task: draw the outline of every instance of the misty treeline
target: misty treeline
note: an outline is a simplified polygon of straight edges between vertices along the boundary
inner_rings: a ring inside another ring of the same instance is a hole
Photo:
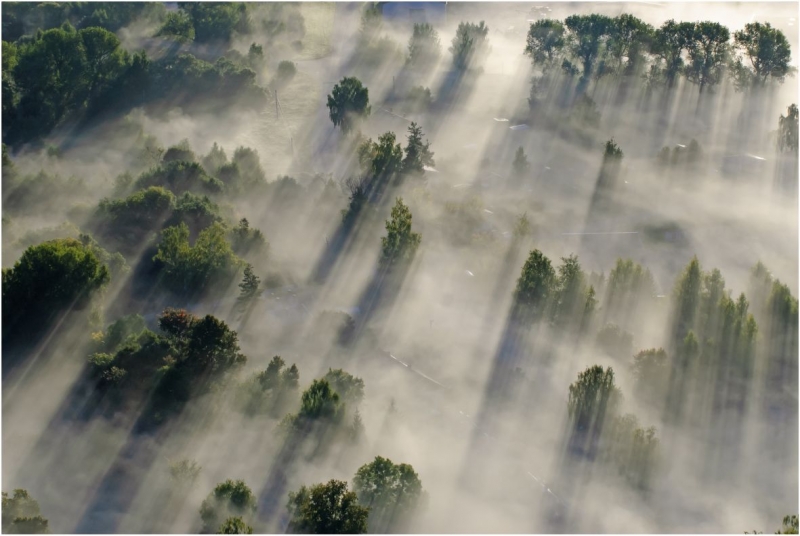
[[[613,17],[598,14],[569,16],[564,20],[540,19],[530,25],[525,51],[545,76],[550,70],[559,68],[570,77],[580,75],[578,87],[584,90],[590,83],[605,76],[641,78],[650,87],[663,86],[672,89],[681,75],[698,87],[700,93],[721,83],[727,74],[739,89],[762,87],[772,81],[783,82],[786,76],[795,72],[790,64],[791,50],[786,36],[768,23],[750,22],[741,30],[733,32],[723,25],[713,21],[691,22],[677,22],[671,19],[656,28],[628,13]]]
[[[365,426],[369,387],[361,376],[358,352],[380,350],[369,320],[393,302],[425,253],[441,245],[506,254],[514,287],[502,342],[486,395],[503,406],[537,391],[536,372],[517,366],[526,356],[535,369],[546,370],[566,354],[588,353],[597,361],[560,387],[564,420],[561,490],[572,491],[592,471],[647,498],[655,496],[675,449],[688,434],[707,471],[701,478],[723,482],[745,453],[715,448],[726,443],[737,447],[754,419],[770,432],[753,440],[765,456],[787,457],[793,431],[781,428],[796,417],[798,303],[788,287],[757,261],[745,291],[734,296],[719,270],[701,265],[699,251],[662,295],[649,268],[631,259],[619,259],[606,273],[586,272],[577,254],[552,261],[537,245],[537,229],[526,213],[513,215],[507,242],[484,230],[485,209],[480,194],[449,195],[432,218],[434,151],[419,123],[370,138],[359,130],[373,113],[368,87],[356,75],[340,78],[325,101],[332,124],[346,135],[337,149],[349,162],[343,179],[276,175],[253,147],[213,144],[205,155],[178,138],[164,144],[129,120],[116,126],[115,139],[125,140],[114,179],[103,184],[76,173],[60,147],[44,145],[55,128],[103,120],[142,105],[155,114],[174,106],[215,111],[236,103],[260,111],[272,89],[259,85],[270,46],[301,48],[305,25],[296,5],[181,3],[170,13],[161,4],[33,3],[3,5],[3,248],[15,262],[3,270],[3,374],[37,367],[43,354],[80,363],[80,374],[54,416],[80,429],[99,420],[137,440],[160,442],[183,435],[183,448],[234,415],[249,429],[266,430],[278,448],[265,479],[223,480],[193,506],[192,529],[205,533],[253,533],[279,520],[287,531],[301,533],[411,532],[428,508],[428,496],[414,467],[375,454],[367,439],[390,431],[401,420],[392,400],[381,430]],[[531,25],[526,49],[546,78],[557,68],[584,86],[604,76],[646,76],[646,83],[671,87],[681,75],[704,91],[718,85],[726,68],[741,89],[789,75],[787,38],[767,24],[752,23],[733,35],[717,23],[665,23],[658,31],[630,16],[574,15],[563,22],[543,19]],[[245,353],[239,340],[265,328],[265,303],[286,299],[300,286],[291,270],[277,262],[279,233],[294,226],[310,234],[321,232],[301,219],[311,208],[334,228],[309,279],[325,285],[339,256],[363,240],[377,259],[354,312],[323,310],[310,319],[308,333],[291,332],[286,338],[304,338],[326,367],[302,367],[274,341]],[[440,37],[431,25],[414,25],[406,56],[383,34],[379,5],[365,7],[358,37],[361,69],[375,67],[384,55],[397,55],[413,70],[431,69],[442,55]],[[589,224],[619,208],[623,148],[613,139],[593,149],[601,164],[588,215]],[[156,498],[152,518],[172,518],[197,486],[204,467],[192,458],[171,462],[168,485],[146,490]],[[490,51],[486,23],[461,22],[449,47],[454,69],[479,71]],[[19,488],[3,496],[3,532],[47,532],[48,522],[31,493]],[[86,510],[91,513],[129,493],[134,472],[146,472],[119,455]],[[695,140],[687,146],[659,152],[655,163],[677,175],[701,163],[703,150]],[[154,53],[126,51],[115,32],[136,22],[161,46]],[[797,106],[776,120],[778,150],[797,154]],[[507,164],[515,187],[529,183],[532,163],[521,146]],[[31,214],[46,214],[65,223],[28,230],[13,225]],[[595,125],[600,117],[589,98],[576,101],[574,114]],[[250,45],[247,56],[228,47],[262,32],[268,40]],[[421,110],[431,103],[430,89],[418,86],[410,100]],[[274,75],[288,81],[297,70],[293,62],[278,62]],[[38,148],[35,164],[8,151],[29,149]],[[312,479],[296,476],[304,466],[331,475]],[[797,516],[790,516],[780,530],[797,532]],[[626,391],[618,383],[622,371],[634,380]],[[270,455],[260,442],[252,458]]]
[[[209,3],[180,3],[177,11],[168,12],[163,3],[105,2],[75,2],[53,3],[11,2],[3,11],[2,53],[3,141],[13,147],[38,142],[56,127],[64,124],[88,126],[143,105],[153,111],[162,111],[178,103],[185,109],[228,109],[240,103],[258,109],[264,106],[269,90],[259,85],[259,78],[277,58],[291,50],[302,49],[305,32],[304,21],[297,4]],[[134,27],[151,38],[138,50],[127,50],[120,40],[119,31]],[[235,40],[255,38],[245,55],[232,46]],[[275,70],[276,79],[286,75]]]

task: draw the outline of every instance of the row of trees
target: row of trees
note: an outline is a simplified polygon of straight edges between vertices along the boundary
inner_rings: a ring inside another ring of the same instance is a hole
[[[257,86],[255,71],[223,58],[212,64],[186,54],[165,57],[153,63],[144,51],[132,55],[123,49],[116,35],[101,27],[90,27],[77,30],[68,23],[13,42],[3,41],[2,81],[3,101],[3,141],[13,145],[40,138],[68,118],[81,119],[85,115],[94,120],[103,112],[126,110],[133,106],[163,101],[181,94],[184,106],[191,106],[193,102],[216,102],[215,106],[241,101],[260,108],[266,101],[265,91]],[[185,92],[186,87],[193,87],[191,95]]]
[[[412,466],[403,463],[399,464],[378,456],[375,460],[360,467],[353,478],[353,491],[349,491],[347,482],[335,480],[307,487],[303,485],[299,490],[289,493],[288,505],[289,517],[288,533],[313,534],[347,534],[382,533],[407,529],[419,507],[423,506],[426,499],[419,477]],[[252,528],[247,524],[252,522],[256,509],[256,499],[250,488],[241,480],[228,480],[217,485],[201,505],[202,533],[240,534],[252,534]]]
[[[730,72],[738,88],[762,87],[772,80],[782,82],[792,71],[790,45],[785,35],[768,23],[750,22],[742,30],[734,32],[732,43],[730,30],[717,22],[676,22],[670,19],[657,29],[630,14],[623,14],[613,18],[603,15],[571,15],[564,20],[542,19],[531,24],[527,37],[525,52],[544,73],[555,67],[560,67],[569,75],[580,75],[584,84],[610,74],[621,76],[642,75],[651,83],[672,88],[681,74],[698,86],[701,92],[720,83],[726,71]]]

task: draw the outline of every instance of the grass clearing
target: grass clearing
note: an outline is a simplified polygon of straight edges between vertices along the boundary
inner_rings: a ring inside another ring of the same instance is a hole
[[[269,180],[273,180],[277,174],[287,170],[292,161],[292,138],[294,142],[295,160],[303,159],[302,147],[299,147],[298,141],[309,127],[309,123],[313,121],[316,109],[323,98],[322,89],[311,74],[299,70],[294,78],[282,89],[278,91],[279,114],[276,108],[274,93],[269,103],[259,115],[254,127],[247,137],[251,147],[257,149]]]

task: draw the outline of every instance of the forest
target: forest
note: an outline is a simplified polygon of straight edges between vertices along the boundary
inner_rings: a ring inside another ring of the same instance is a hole
[[[6,533],[761,533],[798,534],[798,122],[796,5],[776,3],[582,3],[2,2],[2,531]]]

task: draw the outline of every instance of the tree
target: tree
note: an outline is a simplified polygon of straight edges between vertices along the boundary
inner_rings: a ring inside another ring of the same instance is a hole
[[[247,4],[239,2],[212,2],[201,4],[191,2],[179,2],[178,5],[180,9],[189,14],[196,34],[195,40],[199,43],[226,43],[230,41],[234,33],[245,34],[249,32],[249,18],[247,12]]]
[[[572,443],[591,458],[596,454],[597,442],[602,432],[606,418],[613,416],[619,404],[621,397],[621,393],[614,383],[614,373],[612,368],[605,369],[601,366],[595,365],[580,373],[577,380],[569,388],[568,412],[573,429]]]
[[[523,267],[521,275],[517,282],[514,298],[517,306],[523,309],[524,313],[530,313],[534,319],[539,318],[547,308],[556,279],[556,275],[549,259],[539,250],[535,248],[530,254]]]
[[[311,385],[302,395],[302,404],[299,416],[311,419],[326,418],[331,418],[335,420],[342,412],[342,406],[341,397],[333,390],[328,382],[324,380],[314,380]]]
[[[202,160],[202,165],[208,174],[215,176],[220,168],[229,161],[223,148],[219,146],[215,141],[209,153]]]
[[[677,344],[684,340],[688,333],[694,326],[698,310],[702,283],[702,273],[699,262],[694,256],[679,278],[673,290],[673,333],[671,343]]]
[[[44,330],[48,329],[56,316],[68,310],[81,310],[87,307],[95,293],[103,289],[110,280],[110,270],[101,261],[94,249],[74,239],[57,239],[28,248],[12,268],[4,269],[2,274],[3,328],[3,340],[9,344],[19,340],[36,339]]]
[[[327,105],[330,117],[335,127],[340,127],[344,133],[350,132],[355,125],[356,120],[369,116],[371,109],[369,102],[368,89],[362,85],[361,81],[354,77],[346,77],[333,87],[332,93],[328,96]]]
[[[21,534],[40,534],[49,533],[48,520],[41,516],[40,507],[37,501],[30,496],[27,490],[21,489],[15,489],[12,498],[5,492],[2,493],[2,532],[8,534],[12,533]]]
[[[467,70],[475,67],[483,61],[488,52],[488,42],[487,37],[489,29],[482,20],[479,24],[460,22],[456,34],[449,49],[453,57],[455,67],[460,70]]]
[[[559,267],[553,290],[554,294],[552,318],[555,324],[562,328],[581,328],[585,326],[588,320],[588,316],[594,309],[594,289],[587,285],[586,278],[576,255],[571,255],[561,259],[563,264]]]
[[[729,52],[729,45],[730,33],[727,28],[718,23],[707,21],[695,23],[694,29],[688,42],[687,48],[689,63],[684,70],[688,80],[698,85],[701,95],[706,87],[712,87],[720,82],[723,71]]]
[[[364,394],[364,381],[360,378],[354,376],[341,369],[329,369],[329,372],[325,375],[324,380],[328,382],[333,390],[338,394],[342,402],[356,406],[363,400]]]
[[[407,524],[424,497],[421,481],[411,465],[405,464],[394,464],[391,460],[377,456],[373,461],[360,467],[355,474],[353,481],[353,488],[361,505],[369,509],[368,527],[370,533],[385,533],[399,530],[405,532]]]
[[[185,359],[188,365],[198,377],[209,376],[219,376],[228,370],[242,365],[246,362],[246,358],[240,351],[238,343],[238,334],[232,330],[222,321],[210,315],[204,317],[194,322],[192,326]]]
[[[407,145],[405,149],[405,157],[402,164],[402,169],[404,173],[420,175],[424,175],[424,166],[434,166],[433,153],[429,148],[429,142],[423,142],[422,128],[413,121],[408,130],[409,134],[407,140]]]
[[[387,236],[381,238],[382,246],[381,263],[385,266],[390,267],[394,265],[409,262],[413,257],[421,241],[421,234],[412,232],[412,215],[409,209],[403,202],[402,198],[397,198],[395,205],[392,209],[390,219],[386,221]]]
[[[567,42],[571,54],[581,62],[583,67],[582,79],[586,83],[594,73],[595,63],[600,53],[602,46],[611,34],[614,23],[613,19],[604,15],[592,14],[590,15],[572,15],[566,18],[564,22],[569,34]]]
[[[225,520],[231,517],[239,517],[242,522],[252,516],[256,508],[256,499],[249,487],[241,480],[234,481],[229,479],[222,483],[218,484],[212,492],[203,502],[200,509],[200,514],[203,524],[203,532],[207,533],[218,530]]]
[[[239,285],[240,291],[240,295],[238,299],[242,302],[248,302],[257,296],[260,282],[259,278],[254,273],[251,265],[248,264],[245,268],[242,282]]]
[[[228,517],[225,521],[217,530],[217,534],[253,534],[253,529],[244,522],[241,517]]]
[[[750,66],[743,65],[741,58],[737,58],[733,71],[740,77],[739,86],[755,85],[760,86],[766,85],[770,77],[779,82],[783,82],[785,76],[791,72],[790,62],[791,58],[791,51],[789,43],[783,32],[767,23],[754,22],[745,24],[745,28],[734,33],[735,47],[749,60]]]
[[[630,75],[636,71],[643,61],[643,53],[648,46],[654,31],[650,25],[630,14],[621,14],[613,20],[607,45],[608,51],[611,58],[616,64],[615,68],[622,74]]]
[[[559,21],[551,19],[540,19],[531,24],[527,36],[526,47],[524,52],[531,57],[533,64],[542,67],[545,71],[554,63],[561,52],[565,44],[565,29],[563,23]]]
[[[244,256],[252,253],[266,255],[269,250],[269,246],[262,232],[258,229],[250,227],[249,222],[246,218],[242,218],[239,222],[238,226],[233,229],[231,233],[231,247],[236,254]]]
[[[195,30],[190,16],[184,11],[169,12],[164,22],[155,35],[157,37],[163,37],[174,40],[180,43],[188,43],[194,41],[195,37]]]
[[[431,25],[426,23],[420,24],[415,23],[408,47],[408,63],[413,66],[423,70],[429,69],[437,63],[441,54],[441,43],[437,32]]]
[[[798,153],[798,108],[796,104],[789,105],[787,116],[781,115],[779,119],[778,137],[777,142],[778,149],[782,152]]]
[[[672,88],[677,78],[683,70],[684,64],[682,54],[689,48],[695,24],[686,22],[677,23],[671,18],[655,31],[651,50],[663,63],[663,67],[659,69],[663,75],[667,88]]]
[[[314,485],[310,488],[303,486],[297,491],[289,494],[288,507],[290,519],[287,529],[288,533],[323,534],[362,534],[367,532],[367,521],[369,514],[369,509],[359,505],[356,493],[347,490],[347,482],[331,480],[327,483]]]
[[[378,138],[378,142],[376,143],[369,139],[359,146],[358,151],[358,156],[362,167],[371,179],[377,179],[380,184],[392,177],[403,169],[403,152],[399,143],[395,143],[396,139],[394,132],[386,132]]]
[[[19,51],[19,58],[13,71],[15,84],[22,90],[18,108],[22,121],[38,132],[47,132],[55,126],[72,110],[82,106],[85,101],[90,80],[86,77],[87,69],[86,51],[80,35],[68,22],[60,28],[53,28],[35,36],[34,40]]]
[[[115,34],[104,28],[83,28],[79,32],[86,54],[86,72],[85,76],[88,80],[87,91],[87,97],[90,99],[108,89],[117,79],[127,67],[129,63],[128,53],[122,48],[120,41]]]
[[[202,293],[220,281],[232,279],[243,262],[235,255],[225,237],[226,232],[223,226],[217,223],[200,232],[194,246],[189,244],[189,230],[185,223],[181,223],[177,226],[165,229],[162,233],[162,239],[153,260],[159,262],[165,274],[164,282],[171,291],[178,293]]]
[[[512,164],[512,169],[513,173],[517,178],[521,178],[525,176],[529,171],[531,166],[524,151],[522,147],[519,147],[515,154],[514,160]]]

